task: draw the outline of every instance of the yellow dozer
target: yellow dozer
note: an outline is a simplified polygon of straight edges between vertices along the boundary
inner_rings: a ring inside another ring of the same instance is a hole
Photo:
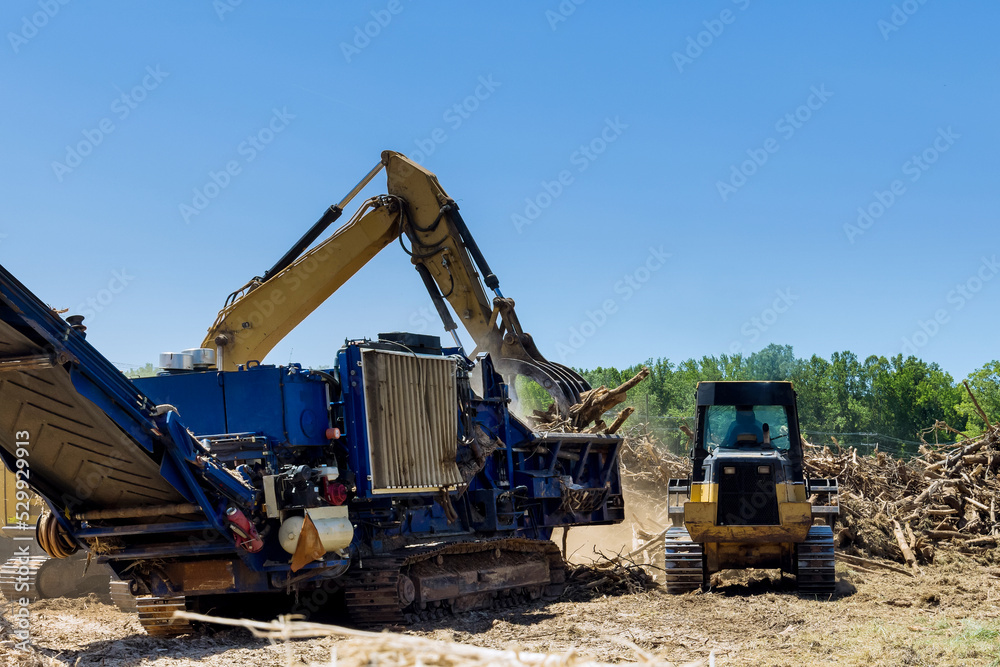
[[[825,597],[834,594],[835,572],[832,524],[839,511],[836,479],[808,479],[804,473],[802,441],[799,432],[795,395],[791,382],[700,382],[697,387],[697,424],[691,452],[691,478],[670,480],[668,492],[671,523],[665,538],[666,587],[669,593],[685,593],[708,585],[710,575],[723,570],[752,568],[778,569],[796,576],[799,594]]]

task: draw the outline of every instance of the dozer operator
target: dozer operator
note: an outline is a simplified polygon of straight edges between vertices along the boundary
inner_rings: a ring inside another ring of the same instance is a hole
[[[810,479],[804,474],[802,442],[798,424],[795,395],[791,382],[700,382],[696,391],[696,427],[691,452],[691,478],[670,480],[668,494],[672,525],[665,534],[665,564],[668,593],[684,593],[707,586],[711,574],[727,569],[778,568],[797,577],[798,591],[806,595],[831,595],[834,591],[835,579],[832,522],[839,511],[836,479]]]

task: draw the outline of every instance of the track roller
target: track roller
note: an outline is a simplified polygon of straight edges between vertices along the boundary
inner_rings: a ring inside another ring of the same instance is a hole
[[[380,626],[388,624],[403,624],[436,619],[477,609],[495,609],[512,607],[543,597],[557,597],[565,587],[565,566],[558,548],[551,542],[518,538],[477,542],[457,543],[404,555],[399,553],[363,560],[345,576],[345,602],[352,621],[365,626]]]
[[[698,543],[691,541],[688,531],[681,527],[672,527],[667,532],[664,544],[664,561],[667,592],[671,594],[682,594],[701,589],[704,584],[704,570],[703,547]]]
[[[829,596],[834,594],[836,581],[833,532],[829,525],[811,527],[806,540],[796,545],[797,585],[799,594],[811,596]]]

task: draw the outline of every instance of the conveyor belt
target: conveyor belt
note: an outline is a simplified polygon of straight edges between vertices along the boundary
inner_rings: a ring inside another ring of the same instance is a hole
[[[72,328],[0,266],[0,451],[8,466],[15,463],[19,441],[29,443],[27,460],[30,484],[60,509],[68,508],[75,512],[100,508],[117,508],[175,503],[187,501],[161,474],[150,411],[153,406],[111,363],[86,342],[82,334]],[[27,432],[27,438],[17,438],[18,432]]]

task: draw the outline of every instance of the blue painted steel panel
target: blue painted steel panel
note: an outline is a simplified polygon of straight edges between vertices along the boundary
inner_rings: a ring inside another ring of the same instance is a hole
[[[306,372],[301,372],[293,367],[285,370],[283,381],[283,392],[285,415],[285,424],[289,434],[290,443],[296,445],[325,445],[329,442],[326,437],[326,429],[330,426],[326,386],[318,375],[311,375]]]
[[[361,371],[361,353],[357,345],[349,344],[338,352],[338,362],[344,406],[344,414],[348,455],[351,468],[356,472],[357,496],[371,499],[371,474],[368,453],[367,420]]]
[[[258,432],[268,436],[277,442],[283,443],[287,441],[283,407],[281,380],[282,370],[274,366],[254,366],[248,370],[224,373],[225,403],[228,432]]]
[[[327,396],[325,386],[319,376],[300,371],[295,367],[253,366],[246,370],[223,373],[226,422],[228,432],[248,432],[261,433],[275,442],[296,446],[319,446],[327,444],[325,433],[329,425]]]
[[[225,406],[221,372],[197,372],[135,379],[133,383],[136,387],[157,404],[169,404],[176,407],[185,425],[198,435],[228,432],[225,416]]]
[[[242,432],[263,434],[274,442],[298,446],[327,445],[325,434],[329,424],[326,388],[319,376],[293,368],[253,365],[250,369],[233,372],[196,372],[137,379],[135,385],[156,403],[167,403],[175,406],[184,422],[195,434],[204,435]]]

